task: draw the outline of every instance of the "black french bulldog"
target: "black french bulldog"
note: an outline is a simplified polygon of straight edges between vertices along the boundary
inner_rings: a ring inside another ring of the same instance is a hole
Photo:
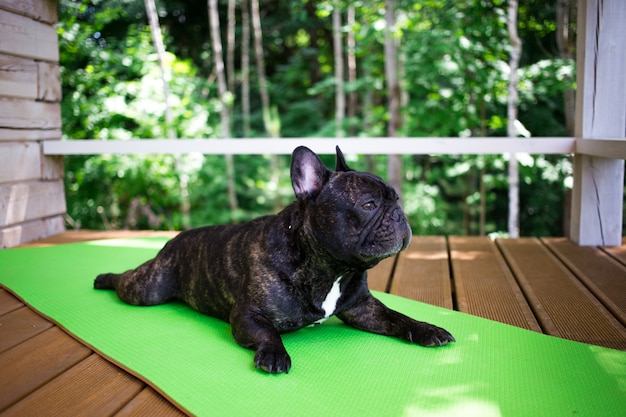
[[[370,294],[367,285],[367,270],[383,259],[396,254],[407,247],[411,238],[411,230],[399,205],[397,193],[378,176],[349,169],[338,146],[335,172],[327,169],[315,153],[305,147],[299,147],[292,153],[291,178],[297,200],[276,215],[262,217],[244,224],[205,227],[184,232],[168,242],[155,258],[132,270],[119,274],[100,274],[93,285],[98,289],[115,289],[120,299],[132,305],[157,305],[173,300],[182,300],[197,311],[230,322],[235,340],[241,345],[256,351],[254,360],[256,367],[271,373],[290,372],[291,360],[282,342],[280,334],[321,322],[332,315],[336,315],[347,324],[361,330],[396,337],[425,346],[440,346],[455,341],[452,335],[442,328],[414,320],[388,308]]]

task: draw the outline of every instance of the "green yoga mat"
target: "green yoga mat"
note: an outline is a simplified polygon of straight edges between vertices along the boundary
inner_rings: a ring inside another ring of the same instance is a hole
[[[109,358],[142,377],[189,412],[201,416],[464,416],[624,416],[626,411],[626,352],[614,350],[558,339],[487,320],[385,294],[375,294],[389,306],[411,316],[447,328],[458,342],[441,348],[424,348],[398,340],[353,330],[334,318],[315,328],[306,328],[284,336],[284,341],[294,363],[289,375],[268,375],[253,368],[253,352],[236,345],[226,323],[201,315],[178,303],[152,307],[131,307],[119,301],[113,291],[92,290],[93,279],[98,273],[122,271],[154,256],[166,240],[161,238],[101,241],[36,248],[0,250],[0,282],[36,309]]]

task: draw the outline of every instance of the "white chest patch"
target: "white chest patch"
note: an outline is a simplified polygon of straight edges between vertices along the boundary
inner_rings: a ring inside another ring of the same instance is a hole
[[[334,282],[324,301],[322,303],[321,308],[324,310],[325,314],[324,318],[316,321],[316,323],[321,323],[331,316],[334,312],[338,301],[341,296],[340,282],[343,276],[339,276]]]

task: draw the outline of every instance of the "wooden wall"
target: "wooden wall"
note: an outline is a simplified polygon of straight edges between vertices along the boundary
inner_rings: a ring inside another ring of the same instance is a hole
[[[0,0],[0,247],[9,247],[61,232],[65,229],[64,216],[66,208],[63,180],[63,160],[61,156],[44,156],[42,150],[44,141],[61,139],[61,116],[60,109],[61,91],[58,42],[55,25],[57,21],[57,0]]]

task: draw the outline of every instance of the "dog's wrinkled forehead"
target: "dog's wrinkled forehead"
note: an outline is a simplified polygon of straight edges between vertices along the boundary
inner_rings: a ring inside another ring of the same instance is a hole
[[[336,172],[332,175],[331,182],[331,187],[341,191],[347,198],[354,202],[358,199],[365,195],[386,200],[397,201],[398,195],[396,191],[379,177],[373,174],[362,172],[351,171],[349,172]]]

